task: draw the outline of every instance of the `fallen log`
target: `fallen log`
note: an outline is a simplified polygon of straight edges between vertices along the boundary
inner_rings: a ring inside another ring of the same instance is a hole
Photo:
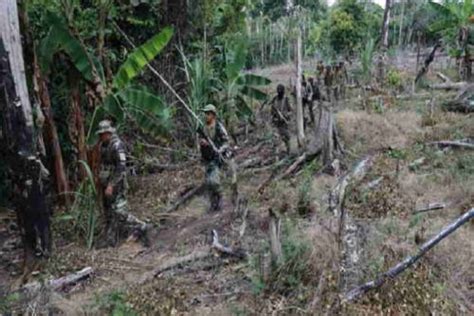
[[[353,170],[342,178],[330,193],[329,200],[329,209],[335,216],[342,215],[343,204],[345,196],[347,186],[352,182],[357,182],[361,180],[365,175],[368,171],[372,165],[375,157],[371,156],[366,158],[359,162]]]
[[[244,259],[248,257],[247,253],[241,249],[233,249],[230,247],[222,245],[219,241],[218,234],[216,230],[212,230],[213,240],[212,244],[212,248],[223,254],[230,256],[235,257],[239,259]]]
[[[436,210],[444,209],[446,206],[446,204],[442,203],[430,203],[429,205],[423,208],[418,209],[413,212],[413,214],[417,214],[426,212]]]
[[[42,288],[51,290],[58,291],[69,285],[73,284],[90,276],[93,272],[92,267],[86,267],[86,268],[71,274],[62,277],[57,279],[50,280],[43,284],[37,281],[29,283],[23,286],[19,291],[25,291],[31,294],[32,293],[40,291]]]
[[[201,250],[194,251],[193,253],[180,257],[171,259],[158,267],[152,271],[152,277],[156,277],[162,273],[170,270],[176,267],[178,267],[191,262],[205,259],[211,256],[212,254],[209,247]],[[149,278],[145,277],[140,283],[144,283]]]
[[[205,189],[205,184],[201,184],[189,190],[182,195],[181,198],[172,205],[163,211],[163,213],[169,213],[175,211],[184,204],[186,203],[192,198],[196,195],[201,194]]]
[[[446,83],[451,83],[452,81],[451,79],[442,73],[441,72],[437,72],[436,75],[442,80]]]
[[[427,144],[430,145],[434,145],[442,148],[449,147],[462,148],[472,150],[474,150],[474,143],[467,142],[470,140],[466,140],[468,141],[441,141],[431,142]]]
[[[321,153],[321,149],[317,150],[319,151],[314,151],[310,153],[305,152],[301,155],[287,168],[283,172],[279,174],[275,172],[266,180],[259,186],[258,191],[261,194],[270,183],[281,180],[293,174],[298,170],[305,164],[313,160]]]
[[[474,103],[467,99],[463,99],[461,100],[454,100],[446,102],[442,105],[442,109],[446,111],[452,112],[469,113],[474,113]]]
[[[440,90],[457,90],[465,88],[469,85],[468,83],[463,81],[464,82],[447,82],[439,84],[435,84],[429,85],[430,90],[431,89]]]
[[[351,290],[344,295],[343,303],[350,302],[356,300],[371,290],[381,287],[386,281],[396,277],[410,267],[441,241],[455,231],[465,223],[474,218],[474,207],[455,220],[455,221],[444,228],[436,235],[420,247],[416,254],[407,257],[402,261],[394,266],[375,280],[371,281]]]
[[[255,166],[257,166],[261,164],[263,160],[262,157],[254,157],[247,159],[238,165],[238,170],[242,170],[247,168],[251,168]]]

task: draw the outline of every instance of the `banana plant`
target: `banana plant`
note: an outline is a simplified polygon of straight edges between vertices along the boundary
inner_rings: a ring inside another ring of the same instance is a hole
[[[100,62],[93,56],[76,36],[71,33],[65,20],[51,12],[49,16],[50,29],[47,35],[43,40],[41,46],[41,64],[43,69],[47,71],[55,53],[61,51],[68,56],[75,67],[82,75],[84,80],[91,83],[95,86],[101,85],[101,105],[95,108],[87,137],[88,143],[95,142],[95,136],[92,132],[100,120],[108,115],[114,117],[118,124],[125,124],[128,120],[132,120],[144,131],[156,135],[164,135],[170,129],[172,113],[161,97],[155,94],[147,87],[137,84],[133,84],[133,81],[143,70],[163,49],[173,36],[173,28],[167,27],[130,53],[124,63],[120,66],[111,83],[106,82]]]
[[[465,80],[470,80],[472,75],[470,44],[473,44],[472,29],[474,22],[474,15],[473,0],[466,0],[462,2],[452,1],[446,1],[442,4],[431,1],[429,3],[432,8],[438,14],[439,19],[431,25],[430,30],[433,32],[442,34],[449,41],[454,41],[457,46],[453,54],[463,58],[463,76]]]
[[[268,95],[260,88],[271,83],[270,79],[260,76],[243,72],[247,56],[247,51],[243,42],[237,41],[237,44],[225,49],[222,60],[223,66],[218,79],[218,100],[220,108],[224,118],[228,122],[234,118],[249,120],[253,117],[252,101],[265,101]]]

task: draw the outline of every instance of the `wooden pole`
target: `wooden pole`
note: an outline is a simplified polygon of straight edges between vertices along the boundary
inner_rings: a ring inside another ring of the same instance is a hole
[[[301,30],[302,29],[298,28],[296,48],[296,53],[297,57],[296,62],[296,115],[297,131],[297,135],[298,145],[300,149],[304,149],[305,147],[304,123],[303,114],[302,95],[301,91],[302,81],[302,38]]]

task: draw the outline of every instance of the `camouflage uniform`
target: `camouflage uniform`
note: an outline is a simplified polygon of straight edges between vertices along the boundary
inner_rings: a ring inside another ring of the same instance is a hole
[[[312,86],[309,82],[303,81],[302,86],[302,99],[303,111],[308,110],[310,118],[312,123],[314,123],[315,119],[313,109],[313,91]]]
[[[146,223],[145,223],[129,213],[129,210],[126,195],[128,187],[126,174],[126,151],[124,143],[120,140],[118,136],[114,133],[111,138],[107,143],[102,143],[100,147],[100,152],[101,160],[99,177],[101,188],[101,192],[104,193],[106,189],[110,184],[113,188],[113,192],[112,196],[108,197],[104,194],[103,203],[106,218],[107,232],[107,238],[110,243],[114,244],[119,240],[120,222],[124,222],[132,226],[132,229],[138,229],[142,231],[146,231]]]
[[[211,145],[203,146],[201,144],[201,152],[202,160],[205,165],[205,179],[210,198],[210,211],[217,211],[221,209],[222,194],[220,170],[223,164],[220,155],[215,151]],[[237,182],[235,165],[231,157],[231,153],[229,145],[229,137],[227,132],[222,123],[216,120],[214,125],[205,125],[200,132],[201,139],[207,140],[205,136],[212,141],[217,149],[229,165],[232,173],[232,180],[233,189],[236,188]]]
[[[333,94],[333,79],[334,81],[333,75],[333,71],[331,66],[326,66],[326,68],[324,78],[324,83],[326,90],[326,98],[328,102],[330,102],[334,99]]]
[[[289,126],[291,107],[287,96],[283,96],[283,98],[280,98],[276,95],[271,102],[272,123],[277,129],[279,135],[285,144],[287,153],[291,152],[290,151],[290,138]]]

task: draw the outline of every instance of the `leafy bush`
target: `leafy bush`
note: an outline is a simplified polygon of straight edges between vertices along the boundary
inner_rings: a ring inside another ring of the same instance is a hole
[[[389,86],[395,89],[400,89],[402,85],[402,78],[400,72],[394,69],[390,69],[387,75],[387,77],[386,79]]]

